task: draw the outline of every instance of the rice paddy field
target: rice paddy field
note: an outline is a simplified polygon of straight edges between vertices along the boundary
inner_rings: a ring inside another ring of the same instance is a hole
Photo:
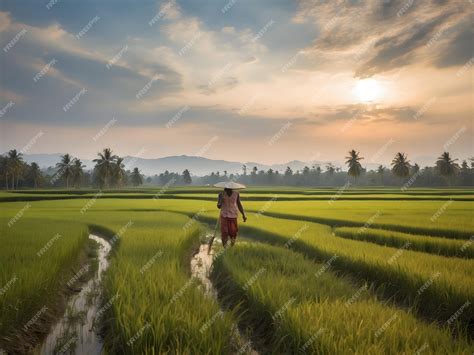
[[[66,315],[72,321],[86,322],[80,314],[72,314],[67,302],[96,269],[93,262],[96,246],[88,235],[98,235],[111,245],[107,268],[92,298],[98,297],[100,304],[93,322],[93,331],[101,336],[96,353],[119,354],[474,354],[474,191],[467,189],[358,189],[250,188],[240,193],[248,219],[246,223],[239,219],[239,236],[235,247],[224,249],[217,241],[210,256],[212,265],[205,275],[215,293],[210,294],[191,266],[199,247],[210,238],[218,216],[216,205],[217,190],[209,187],[184,188],[95,191],[91,190],[24,190],[0,193],[0,353],[44,353],[41,346],[56,322]],[[80,353],[81,335],[68,330],[58,337],[53,353]]]

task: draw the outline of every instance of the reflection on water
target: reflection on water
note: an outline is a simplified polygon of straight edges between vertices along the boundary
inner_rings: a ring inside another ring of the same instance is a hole
[[[111,249],[111,245],[104,239],[94,235],[89,235],[89,238],[97,242],[99,246],[97,255],[98,267],[96,272],[93,276],[82,288],[78,293],[73,295],[68,301],[66,310],[63,316],[53,327],[41,347],[40,352],[42,354],[62,353],[67,354],[101,354],[103,346],[102,340],[94,328],[97,312],[100,306],[101,294],[101,282],[103,273],[107,268],[109,264],[107,257]]]
[[[222,247],[222,245],[217,238],[213,245],[219,244],[220,251],[216,253],[216,248],[212,249],[210,255],[208,252],[208,243],[201,244],[197,252],[191,260],[191,270],[192,276],[200,280],[205,294],[213,298],[218,303],[217,295],[217,291],[214,287],[209,277],[214,257],[220,257],[225,251]],[[253,348],[253,342],[239,330],[239,329],[236,323],[233,328],[233,332],[232,336],[235,343],[236,350],[236,354],[256,355],[260,354]],[[208,235],[207,238],[208,239],[213,235]]]

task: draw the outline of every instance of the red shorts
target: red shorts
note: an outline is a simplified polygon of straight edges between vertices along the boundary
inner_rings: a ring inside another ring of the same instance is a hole
[[[237,237],[238,227],[237,218],[230,218],[220,216],[221,232],[221,237],[223,241],[226,241],[228,237],[234,239]]]

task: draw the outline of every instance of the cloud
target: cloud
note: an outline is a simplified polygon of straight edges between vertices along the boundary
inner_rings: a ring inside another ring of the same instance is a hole
[[[355,74],[358,77],[365,77],[369,76],[403,66],[415,60],[415,54],[418,49],[425,48],[430,39],[434,37],[436,33],[440,30],[445,23],[446,15],[442,14],[435,18],[422,22],[413,24],[406,29],[405,28],[395,34],[386,36],[378,39],[373,46],[371,53],[367,56],[371,57],[358,68]]]
[[[469,21],[459,24],[459,30],[441,49],[435,61],[436,65],[441,68],[453,66],[462,66],[474,56],[474,50],[473,43],[474,33],[472,24]]]
[[[142,104],[137,98],[137,93],[142,92],[140,98],[148,99],[170,95],[181,87],[181,75],[157,61],[135,58],[131,54],[126,60],[122,60],[109,67],[107,65],[112,57],[85,45],[57,24],[46,27],[38,27],[20,23],[12,22],[7,32],[10,36],[23,27],[28,31],[3,57],[2,86],[6,92],[16,93],[16,96],[9,95],[9,97],[23,97],[22,105],[18,105],[5,120],[53,122],[70,125],[90,123],[103,117],[110,117],[120,112],[127,112],[130,106]],[[67,114],[61,109],[82,89],[87,91]],[[130,42],[130,52],[136,51],[135,44]],[[0,98],[3,104],[8,97],[3,94]]]
[[[320,32],[312,47],[313,55],[325,58],[329,61],[342,61],[355,64],[355,77],[368,77],[380,73],[413,64],[428,63],[433,66],[459,65],[467,61],[472,45],[468,43],[472,36],[472,27],[469,20],[469,2],[454,2],[435,0],[416,1],[404,0],[333,1],[329,2],[316,0],[301,0],[299,14],[295,17],[299,21],[314,21]],[[444,44],[439,46],[429,46],[428,44],[438,40]],[[439,33],[449,28],[450,35]],[[446,49],[452,49],[448,55]]]
[[[408,106],[394,107],[375,105],[354,104],[352,105],[345,105],[322,107],[315,112],[313,118],[308,118],[304,120],[305,123],[311,125],[324,125],[328,123],[339,123],[350,124],[356,121],[360,124],[390,122],[394,123],[398,122],[415,123],[416,121],[414,117],[416,113],[416,109]]]
[[[224,77],[220,79],[206,85],[201,85],[199,86],[199,90],[202,94],[207,95],[209,95],[228,90],[235,88],[238,84],[239,82],[237,78],[235,77],[227,76],[229,77]]]
[[[184,0],[139,0],[139,7],[135,3],[86,0],[82,2],[60,1],[49,11],[38,6],[36,0],[0,1],[0,28],[4,45],[24,28],[28,31],[2,58],[2,79],[1,108],[11,100],[16,104],[2,119],[1,124],[8,125],[10,143],[21,129],[13,130],[12,126],[31,125],[37,130],[50,126],[64,132],[91,130],[95,133],[113,118],[118,119],[114,131],[124,133],[115,137],[112,132],[108,139],[134,151],[140,150],[129,137],[140,137],[135,144],[141,144],[145,136],[149,145],[160,142],[155,154],[190,153],[183,141],[192,139],[203,144],[215,135],[230,137],[253,157],[256,151],[268,160],[275,156],[294,156],[297,145],[302,153],[319,145],[321,149],[345,151],[349,130],[341,140],[340,129],[357,114],[358,120],[350,134],[361,138],[353,142],[362,145],[368,140],[376,141],[379,134],[392,135],[394,127],[404,136],[403,129],[420,131],[455,121],[467,126],[470,121],[470,75],[455,75],[470,58],[472,31],[465,2],[432,0],[360,0],[238,1],[225,13],[220,12],[226,2],[215,0],[200,2]],[[374,76],[384,91],[378,103],[368,106],[359,104],[353,89],[358,82],[358,77]],[[280,143],[267,151],[260,147],[290,121],[294,124]],[[437,97],[437,103],[413,124],[413,117],[433,95]],[[96,15],[102,19],[80,39],[75,36]],[[65,114],[62,108],[84,88],[88,91]],[[190,107],[169,131],[165,126],[183,107]],[[37,82],[32,79],[53,60],[55,64]],[[80,138],[71,138],[78,150],[83,149]],[[261,32],[270,21],[275,22],[265,33]],[[61,151],[59,143],[52,150]]]
[[[0,12],[0,32],[3,32],[8,29],[11,25],[11,20],[9,14],[5,12]]]
[[[172,20],[177,19],[181,17],[181,9],[179,5],[177,4],[176,0],[168,0],[170,1],[163,2],[160,7],[160,12],[164,14],[164,18],[170,20]]]

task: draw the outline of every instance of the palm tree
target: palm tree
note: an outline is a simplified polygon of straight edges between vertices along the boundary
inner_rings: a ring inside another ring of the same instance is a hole
[[[335,168],[333,164],[332,163],[328,163],[326,166],[326,171],[329,175],[333,175],[335,172]]]
[[[16,182],[18,186],[18,181],[23,168],[23,154],[19,152],[18,153],[16,149],[11,149],[7,154],[7,173],[11,175],[12,177],[12,189],[15,189],[15,176],[16,178]]]
[[[410,164],[405,154],[399,152],[392,161],[391,166],[392,164],[392,170],[393,174],[401,179],[408,176],[409,174],[410,168]]]
[[[463,160],[460,171],[461,177],[461,181],[462,185],[470,185],[472,182],[472,177],[474,177],[474,174],[473,176],[470,168],[466,160]]]
[[[87,167],[82,163],[80,159],[75,159],[72,168],[72,174],[73,186],[76,187],[80,187],[84,173],[83,168]]]
[[[385,173],[385,167],[383,165],[379,165],[377,169],[377,175],[379,175],[382,186],[383,185],[383,181]]]
[[[125,166],[123,163],[124,158],[118,157],[117,158],[113,167],[113,173],[112,178],[113,184],[120,187],[123,183],[123,182],[125,175]]]
[[[109,148],[105,148],[103,151],[98,153],[99,158],[92,161],[96,163],[95,169],[98,173],[99,179],[100,177],[101,185],[107,186],[112,175],[114,170],[114,166],[118,157],[118,156],[112,154],[112,150]]]
[[[448,180],[448,184],[450,181],[450,177],[456,174],[459,169],[459,165],[455,161],[459,159],[451,159],[449,152],[444,152],[438,159],[436,162],[436,169],[439,174],[444,177]]]
[[[419,172],[420,171],[420,167],[416,162],[412,167],[413,174],[415,174]]]
[[[137,186],[142,184],[143,182],[141,174],[138,168],[134,168],[134,169],[131,175],[131,179],[133,186]]]
[[[346,157],[346,164],[347,164],[349,168],[348,173],[349,175],[354,177],[354,178],[358,177],[361,173],[363,169],[359,161],[365,158],[359,156],[360,153],[355,151],[356,150],[351,150],[348,157]]]
[[[5,178],[5,186],[8,191],[8,157],[6,156],[0,156],[0,171],[4,174]]]
[[[33,182],[33,187],[36,188],[38,187],[38,183],[42,177],[42,174],[39,166],[36,162],[32,162],[30,166],[29,172],[29,176]]]
[[[66,179],[66,188],[70,187],[69,186],[69,179],[73,173],[73,169],[72,166],[74,160],[75,160],[70,154],[66,154],[61,157],[61,161],[56,164],[57,172],[57,174],[59,174]]]

